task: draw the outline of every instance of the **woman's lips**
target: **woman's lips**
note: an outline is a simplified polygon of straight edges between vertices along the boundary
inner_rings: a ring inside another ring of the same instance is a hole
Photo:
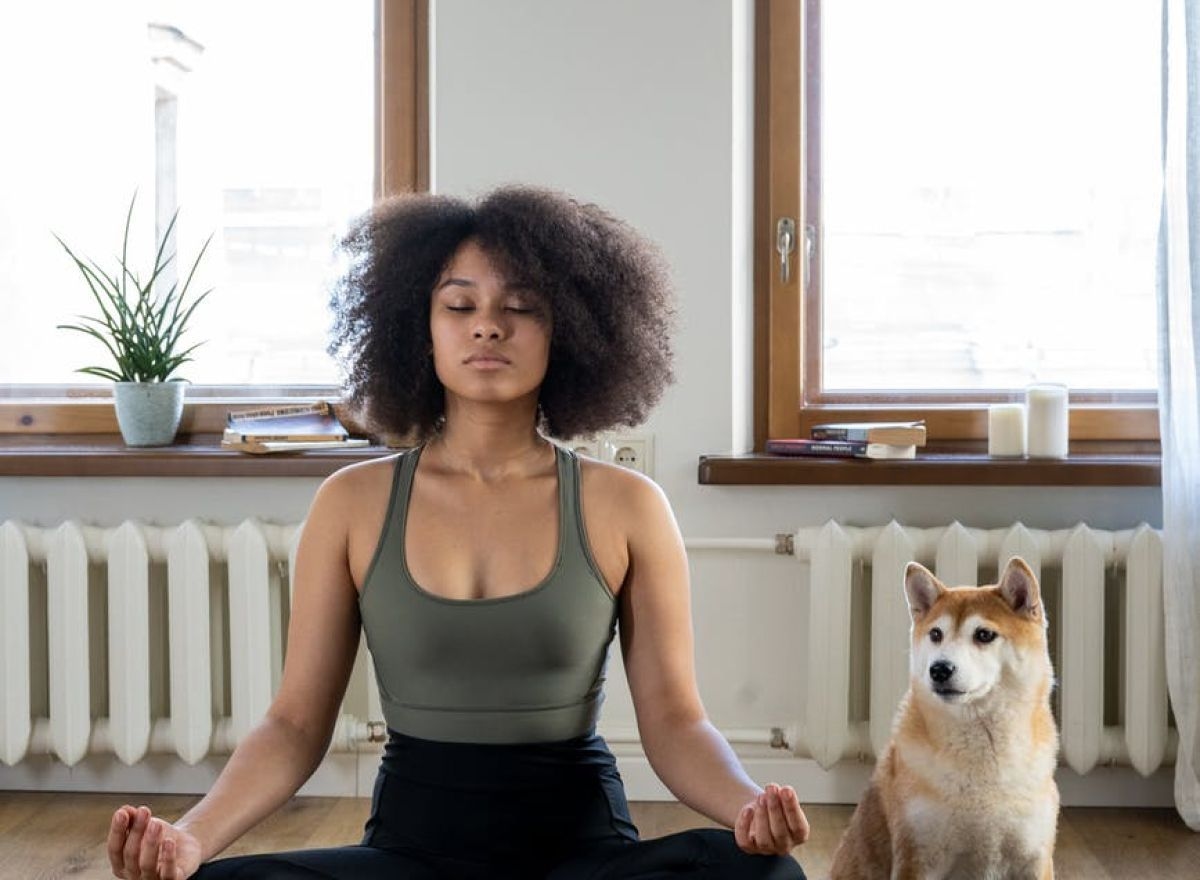
[[[481,355],[468,358],[466,362],[469,365],[481,369],[497,369],[511,365],[508,360],[498,356]]]

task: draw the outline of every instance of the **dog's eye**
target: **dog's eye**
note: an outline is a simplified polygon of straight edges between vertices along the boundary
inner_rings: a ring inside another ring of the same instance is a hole
[[[989,629],[982,627],[975,629],[974,638],[977,643],[984,644],[991,643],[996,637],[997,633]]]
[[[929,635],[930,640],[934,643],[941,643],[944,634],[940,628],[935,627],[930,630]]]

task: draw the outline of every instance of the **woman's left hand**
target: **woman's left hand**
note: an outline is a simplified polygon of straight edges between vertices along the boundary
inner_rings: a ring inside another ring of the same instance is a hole
[[[753,854],[787,855],[793,847],[807,842],[810,832],[808,820],[800,806],[797,794],[791,786],[780,786],[773,783],[767,785],[765,791],[754,800],[745,805],[739,813],[734,830],[736,842],[743,851]]]

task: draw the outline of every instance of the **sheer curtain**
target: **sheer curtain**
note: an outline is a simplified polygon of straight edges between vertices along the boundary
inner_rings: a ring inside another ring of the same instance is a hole
[[[1159,239],[1158,280],[1160,323],[1160,424],[1162,440],[1162,474],[1166,651],[1169,691],[1179,737],[1175,774],[1175,805],[1190,828],[1200,831],[1200,396],[1200,377],[1196,347],[1200,334],[1200,0],[1164,0],[1164,197]]]

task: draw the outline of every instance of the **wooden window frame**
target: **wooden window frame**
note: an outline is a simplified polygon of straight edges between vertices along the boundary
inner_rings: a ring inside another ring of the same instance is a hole
[[[986,439],[987,407],[990,403],[1020,399],[1020,392],[967,392],[837,395],[820,392],[820,260],[813,259],[807,286],[804,282],[804,231],[810,209],[819,204],[808,170],[820,161],[809,115],[819,112],[817,89],[811,89],[818,62],[819,30],[808,23],[819,21],[820,0],[756,0],[755,16],[754,301],[755,450],[762,452],[768,438],[806,436],[812,425],[825,421],[926,419],[931,442]],[[1154,393],[1091,394],[1072,392],[1069,431],[1072,440],[1157,441],[1159,436],[1159,417]],[[781,281],[775,247],[775,223],[780,217],[795,217],[799,241],[792,256],[789,280]]]
[[[428,0],[376,0],[375,105],[375,152],[374,197],[378,199],[402,192],[420,192],[429,190],[428,27]],[[118,430],[110,387],[76,385],[0,385],[0,434],[77,435],[117,434]],[[353,427],[355,417],[341,406],[337,386],[291,385],[189,386],[180,434],[220,433],[230,405],[262,405],[301,400],[328,399],[338,401],[339,413]]]

